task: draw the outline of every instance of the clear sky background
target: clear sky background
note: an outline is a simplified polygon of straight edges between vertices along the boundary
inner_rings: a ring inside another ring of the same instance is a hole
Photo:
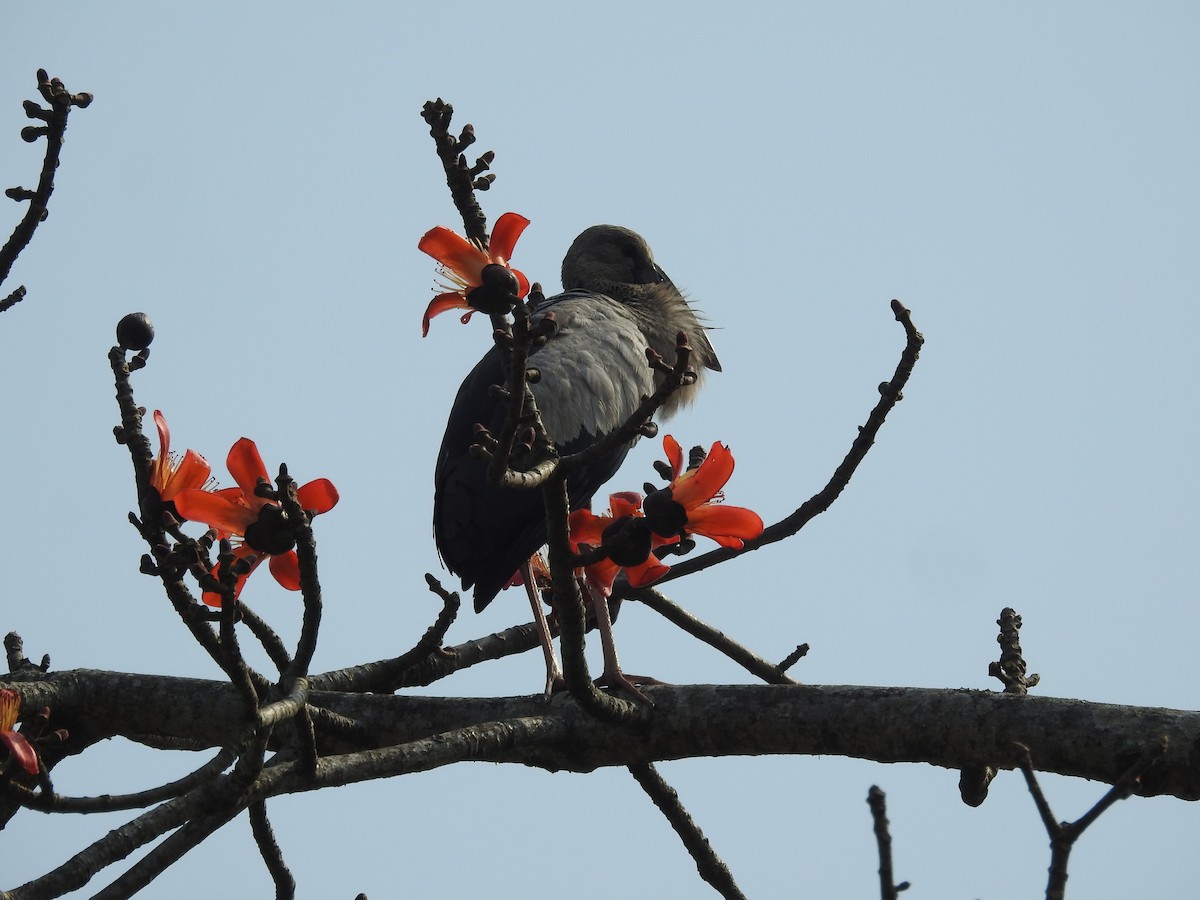
[[[298,478],[330,477],[343,500],[317,523],[326,610],[316,669],[335,668],[407,650],[437,612],[422,573],[441,571],[430,534],[433,459],[457,384],[490,341],[486,325],[440,318],[423,341],[419,322],[436,274],[415,243],[431,225],[459,226],[419,108],[443,96],[497,154],[495,189],[481,197],[492,220],[511,209],[533,220],[515,257],[528,276],[557,290],[560,258],[576,233],[598,221],[627,225],[646,235],[663,267],[709,316],[724,369],[694,408],[668,427],[685,445],[726,440],[738,460],[727,497],[776,521],[821,487],[848,448],[904,345],[887,303],[901,298],[928,342],[905,396],[843,498],[796,538],[668,588],[669,596],[770,659],[813,645],[793,674],[810,683],[1000,689],[986,674],[1001,607],[1017,608],[1037,694],[1176,708],[1196,708],[1198,482],[1195,363],[1200,326],[1200,7],[1190,3],[909,4],[459,3],[77,3],[7,4],[0,14],[0,182],[32,185],[44,148],[18,139],[39,66],[97,100],[73,115],[50,215],[5,288],[25,283],[29,298],[0,319],[5,474],[0,624],[58,667],[219,677],[137,562],[144,548],[124,517],[135,504],[128,455],[110,436],[117,417],[106,354],[121,314],[147,310],[158,327],[149,367],[134,378],[139,403],[166,411],[177,445],[202,451],[218,471],[237,437],[254,437],[270,466],[284,459]],[[578,776],[480,764],[272,802],[269,810],[303,897],[529,896],[534,887],[579,898],[712,896],[670,828],[623,770]],[[877,896],[876,853],[865,797],[871,783],[887,791],[897,873],[920,898],[1040,897],[1049,858],[1046,837],[1019,775],[1002,773],[981,809],[961,805],[953,771],[825,758],[696,759],[661,766],[751,898]],[[1071,857],[1072,897],[1196,897],[1200,810],[1182,801],[1131,799],[1104,815]],[[270,896],[244,816],[156,881],[149,897]],[[678,683],[752,680],[635,604],[623,610],[616,634],[626,668]],[[4,888],[45,872],[129,816],[70,818],[24,813],[0,837]],[[191,770],[200,759],[111,743],[55,770],[61,792],[91,794],[146,788]],[[537,652],[465,672],[435,689],[451,694],[532,694],[543,679]],[[528,619],[524,598],[505,594],[480,617],[465,611],[448,638],[458,643]],[[291,636],[299,603],[260,572],[245,598]],[[1046,777],[1055,815],[1074,820],[1103,793],[1104,785]],[[635,487],[648,478],[658,442],[642,442],[613,487]]]

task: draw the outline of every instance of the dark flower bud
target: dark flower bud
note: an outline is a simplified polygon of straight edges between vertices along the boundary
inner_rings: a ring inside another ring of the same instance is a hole
[[[645,520],[631,516],[622,516],[611,523],[602,533],[602,543],[609,552],[609,556],[613,563],[622,567],[632,567],[644,563],[650,555],[652,547],[652,536]]]
[[[483,267],[481,274],[481,284],[466,293],[466,299],[472,308],[489,315],[501,315],[510,312],[518,299],[517,295],[520,288],[517,276],[506,266],[494,262]]]
[[[274,555],[282,554],[294,548],[295,540],[289,523],[281,508],[273,504],[266,504],[260,509],[258,519],[247,527],[244,535],[245,543],[258,552]]]
[[[673,499],[671,489],[667,487],[649,494],[643,502],[643,509],[648,525],[653,532],[661,537],[672,537],[681,533],[687,525],[687,513],[685,508]]]
[[[146,349],[154,339],[154,331],[151,318],[143,312],[126,314],[117,324],[116,333],[118,343],[124,350],[140,351]]]

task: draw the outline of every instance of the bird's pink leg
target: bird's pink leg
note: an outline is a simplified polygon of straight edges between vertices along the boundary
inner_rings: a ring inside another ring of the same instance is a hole
[[[556,686],[561,686],[564,682],[562,670],[554,650],[552,637],[549,626],[536,585],[536,581],[532,570],[531,561],[527,560],[521,566],[519,571],[532,607],[533,615],[545,661],[547,675],[546,676],[545,696],[548,700]]]
[[[622,672],[618,661],[606,594],[598,588],[587,582],[587,589],[593,606],[597,629],[600,633],[604,662],[604,673],[598,682],[606,686],[623,690],[640,702],[653,706],[653,702]],[[639,678],[645,683],[652,683],[653,679]]]

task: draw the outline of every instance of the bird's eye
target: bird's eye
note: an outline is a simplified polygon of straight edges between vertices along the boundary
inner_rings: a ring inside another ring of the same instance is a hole
[[[619,245],[620,253],[628,260],[630,267],[630,283],[649,284],[663,280],[661,276],[661,272],[648,256],[644,249],[635,243],[631,242],[624,242]]]

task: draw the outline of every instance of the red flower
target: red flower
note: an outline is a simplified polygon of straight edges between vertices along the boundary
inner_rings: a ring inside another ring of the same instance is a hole
[[[158,410],[154,410],[153,417],[158,431],[160,448],[151,468],[151,484],[158,493],[163,503],[172,502],[176,495],[185,490],[202,488],[210,479],[211,468],[203,456],[191,449],[186,450],[182,459],[170,452],[170,434],[164,415]]]
[[[260,479],[269,481],[266,468],[254,442],[243,437],[230,450],[226,464],[238,487],[219,491],[185,490],[175,497],[176,506],[185,517],[210,525],[222,538],[241,537],[241,541],[234,550],[235,561],[250,560],[250,570],[236,579],[235,597],[239,595],[249,575],[265,557],[270,556],[270,571],[284,588],[295,591],[300,589],[299,565],[290,526],[278,501],[256,496],[255,489]],[[299,487],[297,494],[301,507],[313,515],[328,512],[340,499],[334,485],[326,479],[318,479]],[[203,601],[212,606],[221,606],[221,594],[205,591]]]
[[[422,323],[422,335],[427,336],[431,318],[450,309],[468,309],[461,319],[464,325],[475,311],[507,312],[512,305],[494,306],[500,295],[523,298],[531,288],[525,275],[510,266],[508,262],[517,240],[529,223],[528,219],[511,211],[498,218],[489,241],[487,250],[446,228],[438,226],[426,232],[417,247],[440,263],[440,272],[451,284],[442,285],[450,290],[437,295],[425,310]],[[488,270],[494,265],[502,268]]]
[[[676,541],[686,534],[698,534],[708,537],[724,547],[742,548],[744,541],[760,536],[764,526],[760,517],[749,509],[723,505],[722,489],[732,475],[734,460],[729,448],[719,442],[713,444],[706,458],[696,469],[683,470],[683,449],[671,435],[665,435],[664,449],[675,476],[670,485],[646,498],[645,511],[656,534]]]
[[[31,744],[25,736],[13,730],[18,718],[20,707],[20,696],[17,691],[9,689],[0,689],[0,743],[6,747],[10,758],[20,765],[29,775],[36,775],[40,772],[37,756]]]
[[[647,585],[661,578],[669,569],[652,551],[655,546],[673,543],[654,534],[647,528],[630,527],[632,520],[645,521],[641,506],[642,496],[636,492],[621,492],[610,495],[610,509],[607,515],[598,516],[586,509],[575,510],[569,516],[569,532],[572,551],[579,554],[581,545],[600,546],[608,537],[610,545],[618,543],[609,557],[584,567],[585,578],[605,596],[609,595],[621,569],[625,569],[630,586],[639,587]]]

